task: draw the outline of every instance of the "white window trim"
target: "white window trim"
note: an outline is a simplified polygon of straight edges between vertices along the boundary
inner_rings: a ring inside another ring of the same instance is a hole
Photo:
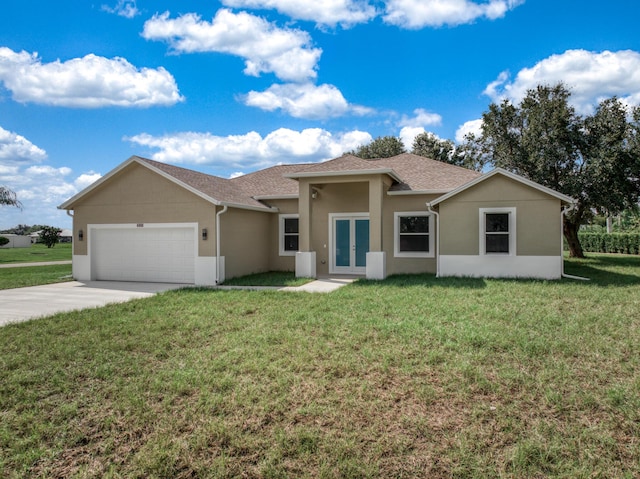
[[[295,218],[299,220],[299,214],[279,214],[279,256],[295,256],[298,251],[285,251],[284,246],[285,224],[285,219]],[[299,231],[298,234],[299,237]]]
[[[435,257],[434,243],[435,243],[434,219],[434,214],[424,211],[414,211],[412,212],[394,212],[394,257],[405,258],[431,258]],[[429,239],[429,252],[400,252],[400,217],[419,216],[428,217]]]
[[[499,208],[479,208],[479,249],[480,255],[493,256],[516,256],[516,207],[501,207]],[[509,253],[486,253],[486,214],[503,214],[508,213],[509,225]]]

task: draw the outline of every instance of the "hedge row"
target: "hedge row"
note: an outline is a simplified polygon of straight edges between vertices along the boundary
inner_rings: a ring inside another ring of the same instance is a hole
[[[633,254],[640,254],[640,233],[599,233],[583,232],[578,235],[581,244],[585,252],[608,253]]]

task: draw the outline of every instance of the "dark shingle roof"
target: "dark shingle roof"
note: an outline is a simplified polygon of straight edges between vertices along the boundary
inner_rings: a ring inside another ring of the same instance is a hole
[[[244,175],[230,180],[233,185],[244,190],[248,194],[254,197],[283,196],[298,195],[298,181],[285,177],[285,175],[293,173],[308,165],[309,164],[289,164],[275,166]]]
[[[370,161],[381,166],[391,168],[398,174],[403,181],[391,187],[391,191],[435,191],[446,192],[458,187],[482,175],[480,172],[434,160],[413,154],[406,153],[394,157],[374,160]]]
[[[268,207],[251,197],[244,189],[234,185],[231,180],[198,172],[191,170],[143,158],[137,157],[137,159],[163,172],[218,202],[243,206],[268,209]]]
[[[321,163],[278,165],[232,179],[223,178],[135,156],[60,206],[64,209],[72,208],[77,201],[96,186],[134,161],[157,171],[176,182],[183,185],[212,202],[218,204],[274,211],[260,199],[284,197],[296,197],[299,191],[297,178],[312,176],[367,173],[377,173],[389,175],[394,181],[389,192],[409,193],[416,192],[446,193],[479,177],[481,173],[411,154],[403,154],[390,158],[366,160],[351,155],[347,155]]]
[[[379,170],[382,174],[388,174],[396,180],[389,190],[393,192],[447,192],[479,177],[482,173],[412,154],[408,153],[389,158],[366,160],[350,155],[319,163],[278,165],[231,179],[226,179],[146,159],[141,160],[199,191],[221,202],[254,207],[265,207],[257,198],[294,196],[298,194],[298,182],[293,178],[336,173],[354,173]]]

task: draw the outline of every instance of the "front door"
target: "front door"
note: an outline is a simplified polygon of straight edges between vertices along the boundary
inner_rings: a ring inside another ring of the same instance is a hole
[[[369,221],[368,214],[352,215],[340,215],[334,214],[331,221],[332,231],[332,253],[330,273],[347,274],[366,274],[366,254],[369,250]]]

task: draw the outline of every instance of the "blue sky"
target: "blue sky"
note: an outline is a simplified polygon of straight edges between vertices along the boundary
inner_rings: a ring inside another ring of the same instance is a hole
[[[278,163],[315,162],[333,158],[378,136],[393,135],[402,138],[409,149],[414,136],[425,130],[453,141],[478,127],[478,120],[491,102],[506,98],[517,101],[536,84],[563,81],[572,89],[574,105],[580,113],[589,113],[599,99],[616,95],[632,106],[640,103],[640,2],[625,0],[343,0],[224,0],[218,1],[134,0],[3,0],[0,18],[0,184],[16,191],[25,208],[0,208],[0,230],[20,224],[46,224],[70,228],[71,218],[55,207],[134,154],[224,177],[246,173]]]

